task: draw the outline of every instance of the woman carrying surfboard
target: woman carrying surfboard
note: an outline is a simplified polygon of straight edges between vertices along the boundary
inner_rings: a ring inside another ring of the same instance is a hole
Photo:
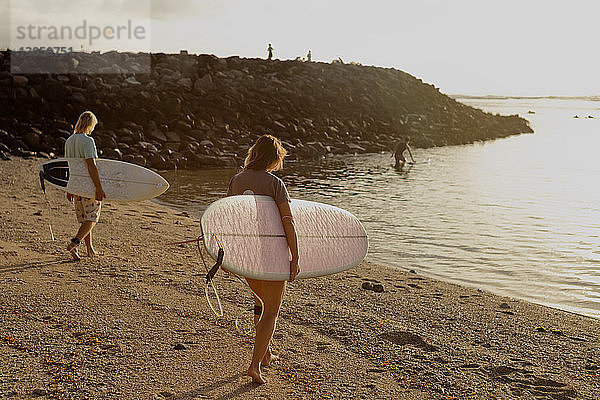
[[[292,258],[290,262],[290,282],[294,280],[299,272],[297,238],[292,214],[290,208],[290,197],[283,181],[271,173],[283,168],[283,160],[287,153],[278,139],[270,135],[262,135],[248,151],[243,170],[232,178],[229,183],[228,196],[245,194],[264,195],[272,197],[277,205]],[[273,357],[269,348],[285,291],[286,281],[270,281],[246,278],[247,282],[255,295],[255,316],[256,332],[253,353],[251,363],[247,373],[255,383],[267,383],[261,373],[261,366],[267,366],[271,361]]]
[[[98,157],[94,140],[90,136],[98,122],[96,117],[91,111],[86,111],[81,114],[74,128],[74,132],[66,141],[64,146],[65,158],[81,158],[85,159],[88,172],[95,186],[95,198],[88,198],[67,193],[67,199],[74,204],[78,222],[81,224],[76,234],[68,245],[67,249],[75,261],[81,260],[76,250],[82,240],[84,240],[87,248],[88,256],[93,257],[96,253],[92,244],[92,230],[98,221],[101,208],[101,201],[106,197],[101,184],[97,167],[95,161]]]

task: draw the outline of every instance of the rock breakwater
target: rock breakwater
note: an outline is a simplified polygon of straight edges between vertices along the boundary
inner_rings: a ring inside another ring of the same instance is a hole
[[[272,133],[284,141],[292,159],[311,159],[333,154],[348,154],[388,151],[401,136],[410,135],[415,148],[460,144],[532,132],[527,121],[517,116],[493,115],[465,105],[439,92],[437,88],[399,70],[337,63],[333,64],[238,58],[219,58],[211,55],[169,54],[151,54],[151,73],[131,73],[144,68],[137,64],[137,54],[112,52],[103,54],[72,53],[56,57],[55,73],[21,74],[10,70],[11,51],[0,52],[0,157],[59,156],[78,116],[84,110],[92,110],[101,122],[94,134],[102,157],[119,159],[159,169],[191,169],[209,166],[238,166],[249,146],[261,133]]]

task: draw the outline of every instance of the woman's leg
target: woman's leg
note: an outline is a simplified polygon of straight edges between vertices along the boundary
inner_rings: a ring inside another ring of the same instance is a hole
[[[90,257],[94,257],[96,254],[92,244],[92,232],[90,229],[90,231],[84,238],[87,249],[88,256]]]
[[[80,261],[81,259],[77,251],[77,246],[79,246],[71,241],[68,245],[67,247],[67,251],[69,251],[74,261]],[[81,231],[81,227],[80,225],[80,229]]]
[[[262,308],[263,310],[262,302],[254,294],[255,303],[253,320],[254,322],[254,327],[256,327],[259,322],[262,315]],[[272,354],[271,350],[269,345],[265,354],[265,355],[261,361],[261,367],[265,367],[270,365],[272,361],[276,361],[279,357],[276,355]]]
[[[256,327],[256,334],[251,364],[248,370],[248,375],[252,377],[253,381],[259,383],[267,383],[261,375],[260,366],[268,351],[270,342],[275,328],[277,319],[285,290],[285,281],[264,281],[251,279],[247,279],[248,283],[253,291],[263,300],[263,309],[262,316]]]

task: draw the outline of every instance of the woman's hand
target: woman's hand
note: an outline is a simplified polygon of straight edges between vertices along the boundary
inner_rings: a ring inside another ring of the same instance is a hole
[[[299,272],[298,261],[298,249],[297,236],[289,202],[284,202],[278,205],[279,210],[282,218],[282,223],[291,257],[290,266],[290,282],[294,281]]]
[[[298,263],[298,259],[292,259],[290,262],[290,277],[289,282],[293,282],[300,271],[299,268]]]
[[[98,201],[102,201],[106,196],[102,188],[97,188],[95,194],[95,199]]]

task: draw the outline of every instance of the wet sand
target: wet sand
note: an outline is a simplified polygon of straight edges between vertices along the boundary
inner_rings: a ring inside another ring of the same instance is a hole
[[[289,285],[274,339],[274,351],[281,359],[264,371],[269,383],[257,387],[244,375],[251,355],[252,339],[237,332],[233,323],[237,316],[247,327],[252,319],[250,291],[235,278],[221,271],[215,278],[226,316],[215,318],[204,297],[204,268],[194,245],[166,246],[168,242],[195,238],[199,233],[199,220],[150,202],[134,203],[105,202],[94,236],[98,258],[73,262],[63,249],[77,228],[74,214],[61,191],[48,189],[49,209],[41,192],[35,170],[40,160],[0,161],[0,395],[16,398],[107,399],[282,399],[360,398],[395,399],[512,399],[600,399],[600,320],[594,319],[435,280],[412,273],[366,262],[351,270],[328,277],[295,282]],[[364,282],[377,281],[385,286],[382,294],[361,288]],[[57,239],[50,240],[49,222]]]

